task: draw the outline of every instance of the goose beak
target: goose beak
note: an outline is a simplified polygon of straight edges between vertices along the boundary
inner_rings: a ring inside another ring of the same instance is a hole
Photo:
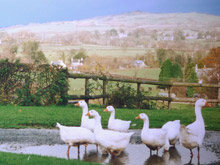
[[[137,116],[136,119],[140,119],[140,116]]]
[[[81,106],[80,105],[79,103],[77,103],[73,105],[77,106]]]
[[[85,116],[90,116],[90,115],[89,111]]]
[[[205,107],[210,107],[210,104],[207,102],[206,101]]]
[[[108,111],[107,107],[105,110],[104,108],[104,112],[108,112]]]

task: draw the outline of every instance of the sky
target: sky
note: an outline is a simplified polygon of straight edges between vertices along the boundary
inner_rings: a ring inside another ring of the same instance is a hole
[[[17,25],[26,25],[30,23],[41,23],[61,21],[70,21],[86,19],[95,17],[99,16],[103,16],[119,14],[135,11],[140,11],[154,13],[184,13],[193,12],[209,14],[216,15],[220,15],[220,0],[0,0],[0,27],[7,27]]]

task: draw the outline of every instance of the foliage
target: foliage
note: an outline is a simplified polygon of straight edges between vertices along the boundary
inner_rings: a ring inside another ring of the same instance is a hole
[[[158,49],[157,52],[157,58],[159,62],[159,66],[163,66],[162,65],[166,58],[165,50],[163,49]]]
[[[162,65],[161,70],[159,76],[159,81],[169,81],[171,77],[172,71],[172,63],[170,59],[167,59]]]
[[[210,50],[208,54],[205,58],[202,59],[203,64],[207,66],[208,67],[214,68],[215,67],[220,66],[220,47],[216,47],[218,48],[214,48],[210,49]]]
[[[172,71],[172,73],[171,77],[181,81],[183,77],[183,75],[181,67],[178,63],[174,63],[172,66],[171,73]]]
[[[77,51],[77,53],[74,57],[74,59],[81,59],[81,58],[85,59],[87,57],[85,49],[80,49],[78,53]]]
[[[0,92],[1,92],[0,97],[0,101],[2,104],[9,103],[15,103],[21,105],[47,105],[55,103],[59,105],[63,105],[67,104],[68,99],[67,90],[68,92],[67,70],[56,67],[52,67],[49,65],[27,65],[22,64],[17,61],[15,63],[11,63],[7,60],[0,60]]]
[[[27,41],[29,42],[25,42],[23,45],[23,52],[30,61],[36,64],[48,63],[47,62],[47,60],[44,54],[40,49],[39,51],[39,43],[35,41]]]
[[[198,82],[198,78],[196,73],[195,70],[195,65],[189,58],[188,63],[185,68],[184,72],[184,76],[185,82],[196,83]],[[187,96],[189,97],[193,97],[193,96],[195,92],[195,88],[191,87],[187,87]]]
[[[139,94],[130,84],[122,83],[118,83],[114,84],[108,84],[108,92],[110,96],[110,97],[108,100],[108,104],[112,105],[119,108],[125,107],[130,108],[141,108],[141,109],[145,108],[149,109],[153,107],[153,102],[147,101],[145,99],[146,96],[150,94],[149,93],[148,91],[144,91],[142,90]],[[140,105],[136,105],[139,103],[140,103]]]

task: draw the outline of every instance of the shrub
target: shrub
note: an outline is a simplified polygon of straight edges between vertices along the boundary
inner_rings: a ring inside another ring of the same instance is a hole
[[[8,103],[14,103],[27,106],[30,105],[49,105],[51,104],[66,105],[68,101],[68,97],[67,93],[69,85],[68,84],[68,74],[67,70],[57,67],[52,67],[49,65],[36,65],[20,64],[19,62],[11,63],[7,60],[0,60],[0,77],[1,75],[0,82],[1,82],[0,87],[0,102],[4,104],[6,99]]]

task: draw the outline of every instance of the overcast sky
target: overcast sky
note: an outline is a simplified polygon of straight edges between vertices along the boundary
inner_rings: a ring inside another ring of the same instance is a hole
[[[59,21],[66,21],[79,20],[101,16],[111,15],[140,10],[141,11],[149,12],[154,13],[181,13],[192,12],[203,13],[207,14],[220,15],[220,0],[0,0],[0,27],[6,27],[21,24],[25,25],[31,23],[41,23]]]

